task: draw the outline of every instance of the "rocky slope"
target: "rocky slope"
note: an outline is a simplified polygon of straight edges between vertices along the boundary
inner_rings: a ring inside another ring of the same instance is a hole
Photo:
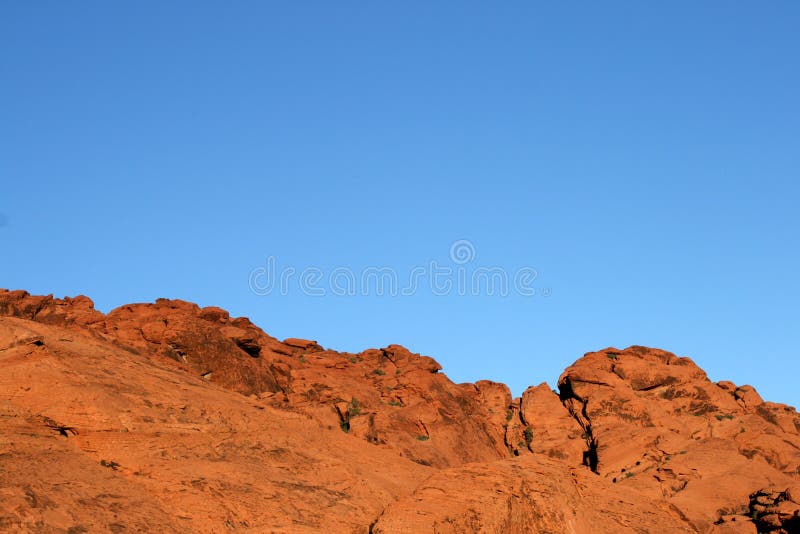
[[[398,345],[351,354],[327,350],[311,340],[273,338],[244,318],[232,318],[222,309],[169,300],[123,306],[105,315],[85,297],[59,299],[0,289],[0,531],[63,532],[423,532],[800,532],[800,417],[792,407],[763,401],[752,387],[711,381],[692,360],[650,348],[607,349],[585,355],[562,373],[556,391],[541,383],[514,400],[505,385],[487,381],[454,385],[432,358],[415,354]]]

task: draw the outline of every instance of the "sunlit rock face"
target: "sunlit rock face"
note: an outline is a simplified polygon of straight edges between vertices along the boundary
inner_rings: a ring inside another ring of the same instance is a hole
[[[245,318],[233,318],[223,309],[173,300],[126,305],[103,315],[86,296],[62,299],[1,290],[0,305],[0,530],[12,532],[305,532],[325,530],[345,532],[797,532],[800,488],[800,418],[792,407],[763,401],[752,386],[710,381],[693,360],[649,347],[611,348],[586,354],[563,372],[554,390],[546,384],[530,387],[517,399],[503,383],[453,384],[436,361],[396,345],[350,354],[327,349],[315,340],[273,338]]]

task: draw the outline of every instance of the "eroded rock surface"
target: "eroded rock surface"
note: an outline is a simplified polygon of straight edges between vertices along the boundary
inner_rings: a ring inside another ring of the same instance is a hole
[[[530,387],[516,400],[505,385],[489,381],[454,385],[436,361],[396,345],[351,354],[326,349],[314,340],[273,338],[245,318],[233,318],[223,309],[164,299],[151,304],[130,304],[103,315],[86,296],[59,299],[0,289],[0,530],[42,532],[124,531],[385,532],[797,532],[800,473],[800,417],[792,407],[764,401],[751,386],[711,381],[692,360],[656,349],[637,347],[589,352],[564,371],[554,391],[546,383]]]

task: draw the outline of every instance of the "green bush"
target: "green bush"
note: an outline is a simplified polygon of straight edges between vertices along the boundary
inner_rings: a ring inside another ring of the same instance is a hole
[[[525,441],[525,444],[528,448],[531,445],[534,433],[532,428],[531,426],[527,426],[523,432]]]
[[[353,398],[348,405],[347,411],[350,417],[355,417],[361,413],[361,406],[359,402],[356,398]]]
[[[357,416],[361,413],[361,409],[359,401],[354,397],[350,402],[347,407],[346,412],[340,422],[340,427],[343,432],[349,433],[350,427],[350,421],[353,417]]]

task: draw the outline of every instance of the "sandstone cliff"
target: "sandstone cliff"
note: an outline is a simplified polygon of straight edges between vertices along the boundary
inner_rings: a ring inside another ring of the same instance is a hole
[[[647,347],[609,348],[585,355],[564,371],[554,392],[545,384],[529,388],[515,399],[505,385],[487,381],[454,385],[435,360],[395,345],[354,354],[331,351],[308,339],[276,340],[245,318],[231,318],[225,310],[172,300],[122,306],[106,315],[96,310],[88,297],[58,299],[0,290],[0,530],[42,532],[439,532],[799,532],[800,524],[800,417],[792,407],[763,401],[753,387],[711,381],[692,360]]]

